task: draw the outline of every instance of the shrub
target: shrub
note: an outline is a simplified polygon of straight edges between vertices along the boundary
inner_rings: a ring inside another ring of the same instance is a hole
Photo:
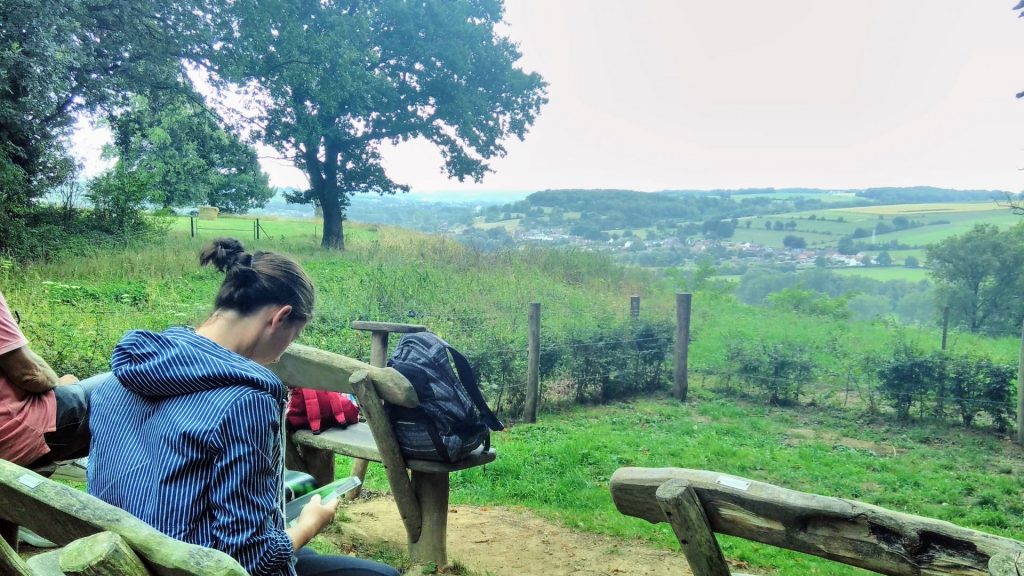
[[[807,350],[800,346],[773,344],[761,341],[753,343],[730,343],[727,352],[728,377],[752,383],[767,395],[769,404],[776,405],[790,405],[798,403],[803,383],[814,378],[815,364]]]
[[[914,404],[917,401],[923,412],[926,395],[940,389],[939,384],[942,380],[944,370],[941,356],[937,354],[925,355],[906,342],[897,342],[890,357],[883,359],[877,373],[882,394],[896,410],[897,418],[902,421],[908,421]],[[940,392],[939,397],[943,397]]]
[[[551,373],[569,381],[572,386],[571,393],[575,402],[601,402],[628,397],[656,390],[665,384],[667,371],[665,367],[672,341],[672,325],[662,322],[632,322],[619,325],[599,333],[579,332],[568,337],[563,344],[553,344],[550,351],[559,350],[558,358],[551,357],[546,360],[543,351],[541,357],[542,362],[553,366]]]
[[[948,392],[957,408],[964,426],[970,427],[978,414],[983,411],[991,417],[994,428],[1000,432],[1006,432],[1013,407],[1012,393],[1016,370],[1012,366],[995,363],[988,359],[966,355],[962,356],[947,356],[947,370]]]

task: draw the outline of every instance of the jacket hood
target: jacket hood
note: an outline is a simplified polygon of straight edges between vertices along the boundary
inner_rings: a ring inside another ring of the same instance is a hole
[[[270,394],[280,403],[284,401],[285,387],[274,373],[254,361],[229,350],[187,328],[171,328],[161,333],[139,330],[128,332],[115,348],[111,361],[112,372],[124,387],[142,396],[158,398],[183,395],[230,386],[247,386]]]

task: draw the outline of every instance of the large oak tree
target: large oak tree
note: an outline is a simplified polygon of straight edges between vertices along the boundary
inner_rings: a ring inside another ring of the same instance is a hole
[[[324,213],[323,247],[344,248],[342,220],[352,194],[368,192],[383,194],[409,190],[407,186],[393,181],[382,168],[381,145],[425,137],[441,151],[445,171],[451,178],[481,180],[490,169],[487,162],[506,153],[503,142],[510,137],[523,138],[545,101],[545,83],[539,75],[518,68],[519,48],[495,28],[503,22],[503,0],[238,0],[231,5],[232,24],[217,44],[208,66],[215,84],[227,89],[240,89],[252,97],[244,124],[253,127],[252,137],[274,148],[307,174],[310,186],[300,200],[318,202]]]

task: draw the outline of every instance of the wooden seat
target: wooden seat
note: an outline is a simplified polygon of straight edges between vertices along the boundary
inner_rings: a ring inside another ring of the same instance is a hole
[[[1024,572],[1024,543],[928,518],[893,511],[861,502],[799,492],[722,473],[676,468],[621,468],[612,475],[610,490],[618,511],[653,523],[666,522],[672,526],[695,576],[730,576],[730,572],[713,533],[718,532],[825,558],[887,575],[963,575],[1018,576]]]
[[[432,562],[440,567],[447,564],[446,539],[450,473],[456,471],[486,464],[495,460],[496,451],[479,449],[463,460],[453,463],[404,459],[381,400],[407,407],[417,407],[418,399],[412,385],[395,369],[376,367],[351,358],[294,343],[272,368],[287,386],[338,391],[355,394],[366,421],[343,429],[329,429],[317,435],[305,430],[289,433],[285,465],[290,469],[307,471],[322,485],[334,480],[334,454],[383,463],[392,493],[406,529],[410,558],[417,562]]]
[[[294,431],[291,435],[292,441],[301,445],[323,450],[328,450],[336,454],[378,462],[383,461],[369,425],[365,423],[359,423],[345,428],[332,428],[315,435],[309,430]],[[493,448],[487,451],[480,447],[465,458],[452,464],[434,461],[408,459],[404,462],[408,469],[421,472],[446,473],[483,465],[495,461],[496,453]]]
[[[155,574],[161,576],[207,575],[214,576],[245,576],[246,572],[233,558],[219,551],[185,543],[167,536],[128,513],[74,488],[52,481],[29,470],[0,459],[0,522],[8,526],[24,526],[61,546],[81,541],[76,554],[72,547],[32,557],[26,566],[15,553],[16,541],[0,540],[0,573],[22,576],[62,575],[61,566],[68,564],[68,555],[79,557],[84,553],[103,552],[104,545],[121,541],[141,560],[145,571],[116,572],[106,569],[90,573],[129,574]],[[17,535],[6,529],[8,537]]]

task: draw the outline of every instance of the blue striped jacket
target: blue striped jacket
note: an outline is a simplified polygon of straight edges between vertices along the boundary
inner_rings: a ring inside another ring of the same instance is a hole
[[[114,349],[111,375],[97,387],[91,399],[90,431],[92,435],[87,481],[90,494],[127,511],[173,538],[223,551],[236,559],[253,576],[294,575],[292,544],[284,529],[282,486],[281,417],[284,409],[285,387],[270,370],[182,327],[160,332],[130,331]]]

